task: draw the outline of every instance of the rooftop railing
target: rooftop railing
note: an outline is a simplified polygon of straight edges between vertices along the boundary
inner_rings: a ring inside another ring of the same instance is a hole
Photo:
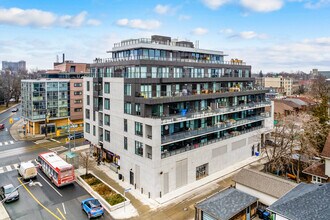
[[[217,64],[237,65],[241,66],[247,64],[244,62],[229,61],[213,60],[204,59],[184,58],[164,57],[152,57],[140,55],[138,56],[133,56],[118,58],[97,58],[93,60],[93,63],[104,63],[121,62],[126,61],[143,60],[147,60],[166,61],[179,62],[198,63]]]
[[[221,141],[237,136],[243,134],[248,133],[253,131],[258,130],[263,128],[263,126],[257,126],[259,127],[255,127],[238,132],[240,133],[235,132],[231,134],[229,134],[220,138],[210,140],[210,141],[205,142],[187,146],[182,148],[170,151],[165,151],[161,153],[161,158],[163,159],[172,156],[182,153],[192,150],[208,145]]]

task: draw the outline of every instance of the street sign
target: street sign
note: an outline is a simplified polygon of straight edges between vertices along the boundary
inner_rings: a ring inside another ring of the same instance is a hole
[[[10,124],[13,124],[13,118],[10,118],[9,121]]]
[[[17,117],[12,119],[15,121],[16,121],[20,120],[20,117]]]
[[[126,190],[125,188],[125,192],[127,192],[131,190],[131,188],[127,188]]]

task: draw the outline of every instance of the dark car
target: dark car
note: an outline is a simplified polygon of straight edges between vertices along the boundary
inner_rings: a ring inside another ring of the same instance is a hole
[[[0,130],[2,130],[6,127],[5,126],[4,124],[0,124]]]
[[[12,112],[18,112],[18,108],[14,108],[13,107]]]
[[[70,140],[82,138],[84,137],[84,134],[82,133],[77,133],[73,134],[70,134],[68,137]]]
[[[103,216],[104,214],[104,209],[98,200],[94,198],[89,198],[87,199],[82,201],[81,206],[82,206],[82,210],[86,213],[89,219],[94,217]]]
[[[2,186],[0,189],[0,196],[1,200],[4,200],[4,202],[8,202],[15,201],[19,199],[19,193],[17,187],[15,190],[15,187],[11,184],[7,184],[9,185]]]

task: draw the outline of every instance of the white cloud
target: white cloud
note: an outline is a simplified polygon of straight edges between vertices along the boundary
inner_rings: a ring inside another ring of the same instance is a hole
[[[208,33],[208,29],[202,28],[203,27],[199,27],[194,29],[191,31],[191,34],[198,35],[206,35],[204,34]]]
[[[159,21],[155,20],[148,20],[134,19],[130,20],[126,18],[122,19],[117,20],[116,24],[119,26],[131,28],[136,29],[147,30],[151,30],[159,28],[161,25],[161,23]]]
[[[83,11],[76,15],[64,15],[60,16],[55,14],[51,12],[34,9],[29,9],[11,8],[7,9],[3,8],[0,11],[0,24],[14,25],[23,26],[48,27],[52,26],[73,27],[79,27],[85,24],[86,17],[88,12]]]
[[[229,57],[237,57],[247,62],[247,64],[252,65],[253,72],[257,72],[261,70],[264,72],[273,72],[288,71],[286,72],[301,70],[308,73],[312,68],[325,69],[329,69],[330,51],[330,37],[322,37],[324,38],[306,39],[301,41],[289,43],[280,43],[269,46],[257,47],[252,47],[228,48]]]
[[[94,19],[89,19],[88,21],[87,19],[87,24],[93,26],[97,26],[101,24],[102,23],[98,20]]]
[[[242,31],[244,32],[240,32],[237,36],[238,36],[243,39],[266,39],[267,37],[267,35],[265,34],[259,34],[253,31]]]
[[[180,15],[178,19],[181,21],[190,20],[191,18],[191,16],[187,15]]]
[[[240,3],[242,6],[250,10],[258,12],[269,12],[278,10],[282,8],[284,4],[283,0],[241,0]]]
[[[319,0],[317,1],[307,0],[304,6],[309,9],[316,9],[326,6],[330,5],[330,0]]]
[[[164,5],[158,4],[154,9],[154,10],[157,14],[161,14],[162,15],[167,14],[170,10],[170,6],[168,5]]]
[[[224,29],[220,30],[220,33],[228,34],[232,34],[234,31],[232,29],[228,28],[226,29]]]
[[[203,3],[209,8],[213,10],[216,10],[217,9],[223,5],[231,1],[232,0],[202,0]]]

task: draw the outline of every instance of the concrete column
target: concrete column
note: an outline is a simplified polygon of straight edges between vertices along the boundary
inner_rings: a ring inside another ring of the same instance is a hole
[[[33,122],[33,135],[35,135],[35,122]]]

